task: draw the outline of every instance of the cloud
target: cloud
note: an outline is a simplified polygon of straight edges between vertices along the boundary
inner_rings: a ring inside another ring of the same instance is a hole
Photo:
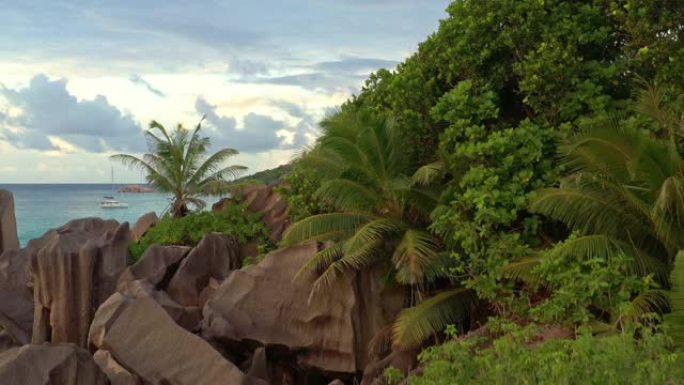
[[[46,75],[35,75],[27,88],[18,89],[0,88],[0,96],[4,97],[8,108],[18,112],[0,117],[0,136],[16,147],[43,150],[62,150],[69,146],[60,146],[59,142],[65,142],[89,152],[122,151],[139,151],[144,149],[140,125],[128,114],[123,112],[109,103],[105,96],[98,95],[92,100],[78,100],[66,90],[67,79],[50,80]]]
[[[250,76],[267,74],[270,70],[269,66],[265,62],[252,60],[242,59],[231,59],[229,62],[229,72],[233,74],[244,76]]]
[[[381,68],[394,68],[399,63],[396,61],[373,58],[349,57],[335,61],[326,61],[317,63],[313,67],[322,71],[340,73],[349,73],[366,75]]]
[[[158,89],[153,86],[139,75],[135,74],[130,74],[129,79],[133,84],[140,85],[144,87],[150,92],[160,97],[164,97],[168,96],[165,93]]]
[[[307,89],[324,91],[328,92],[341,91],[352,93],[357,92],[365,78],[371,73],[381,68],[391,68],[397,65],[396,61],[375,58],[347,57],[339,60],[319,62],[303,67],[301,73],[274,77],[264,77],[246,76],[242,81],[250,83],[259,83],[296,86]]]
[[[301,118],[298,124],[294,127],[288,126],[286,122],[274,119],[270,116],[254,113],[248,113],[243,120],[243,127],[238,127],[237,120],[233,117],[228,117],[217,114],[215,105],[211,104],[201,97],[197,97],[195,107],[198,113],[205,116],[205,120],[212,129],[211,135],[214,144],[223,147],[235,148],[242,152],[251,153],[256,153],[276,149],[288,149],[299,148],[306,144],[308,139],[307,134],[312,128],[310,123],[311,119],[307,116]]]

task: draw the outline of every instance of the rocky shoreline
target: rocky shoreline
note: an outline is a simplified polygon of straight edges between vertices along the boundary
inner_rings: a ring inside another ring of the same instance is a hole
[[[383,288],[380,271],[348,273],[330,288],[309,299],[313,277],[293,280],[303,263],[320,250],[318,245],[311,243],[273,251],[257,264],[241,268],[241,262],[250,248],[223,234],[207,233],[196,247],[151,246],[136,264],[128,266],[128,244],[156,222],[156,215],[146,214],[130,230],[129,224],[95,218],[76,219],[29,242],[25,248],[18,249],[12,194],[0,190],[0,384],[162,385],[283,384],[373,383],[387,366],[415,366],[415,353],[369,356],[369,341],[396,315],[403,305],[403,293]],[[249,187],[244,194],[248,210],[263,213],[263,220],[277,240],[288,222],[285,204],[271,187]]]
[[[118,192],[123,193],[152,193],[156,192],[156,190],[152,188],[141,185],[128,185],[121,187],[118,191]]]

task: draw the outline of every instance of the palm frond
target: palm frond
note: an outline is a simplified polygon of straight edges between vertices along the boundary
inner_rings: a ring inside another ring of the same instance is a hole
[[[427,232],[415,229],[407,229],[395,249],[392,258],[394,264],[397,271],[396,275],[397,281],[404,284],[413,285],[422,283],[425,277],[425,273],[429,270],[431,265],[437,260],[441,244],[433,235]]]
[[[324,271],[333,263],[338,260],[343,256],[344,245],[344,241],[341,241],[319,251],[312,257],[302,265],[292,280],[296,280],[300,279],[307,274]]]
[[[640,216],[640,212],[625,210],[626,203],[618,200],[612,195],[606,194],[605,190],[588,186],[570,187],[564,187],[559,188],[541,189],[531,201],[530,210],[562,222],[571,228],[576,229],[588,234],[606,234],[617,237],[622,236],[626,230],[635,235],[648,233],[648,216]]]
[[[423,186],[428,185],[443,177],[445,172],[445,163],[440,160],[420,167],[413,175],[411,181],[413,185],[419,185]]]
[[[649,314],[665,314],[670,310],[670,306],[667,293],[665,290],[653,289],[642,293],[630,301],[630,304],[628,309],[623,316],[623,321],[630,323],[634,323],[639,321]]]
[[[288,228],[283,235],[281,244],[285,246],[289,246],[306,241],[315,241],[336,240],[351,236],[359,227],[368,221],[375,218],[371,215],[363,213],[335,213],[321,214],[308,217],[295,223]]]
[[[542,261],[542,257],[538,255],[523,258],[510,262],[503,266],[502,271],[502,277],[508,279],[516,281],[522,281],[534,286],[538,286],[542,284],[541,276],[535,271]]]
[[[421,345],[424,341],[442,331],[450,324],[456,324],[464,321],[468,314],[473,301],[472,293],[468,290],[463,288],[458,288],[439,293],[425,300],[416,306],[402,310],[395,321],[393,327],[393,343],[395,347],[404,348],[412,348]]]
[[[316,197],[338,209],[343,210],[360,210],[369,211],[382,204],[380,196],[372,189],[354,180],[337,178],[324,182],[315,193]]]

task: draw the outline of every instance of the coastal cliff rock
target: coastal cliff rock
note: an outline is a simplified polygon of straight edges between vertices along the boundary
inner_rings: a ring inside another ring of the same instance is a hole
[[[144,383],[153,385],[242,384],[265,384],[264,382],[248,377],[211,347],[207,342],[179,327],[159,305],[155,300],[149,297],[133,298],[115,292],[97,311],[90,332],[90,343],[99,350],[109,352],[118,364],[141,378]]]
[[[60,344],[58,345],[27,345],[10,349],[0,354],[0,384],[34,385],[108,385],[107,378],[100,370],[89,353],[72,344]]]
[[[0,190],[0,253],[6,250],[19,248],[19,242],[17,234],[17,230],[14,206],[14,201],[12,193],[6,190]]]
[[[134,225],[131,230],[131,236],[133,241],[138,242],[143,235],[152,227],[156,225],[159,221],[159,219],[155,212],[148,212],[139,218]]]
[[[250,341],[274,350],[273,356],[289,357],[296,366],[336,373],[355,373],[364,369],[367,363],[367,346],[371,337],[391,320],[402,305],[403,293],[382,290],[378,280],[360,276],[351,272],[343,274],[332,286],[318,293],[307,302],[314,276],[293,280],[296,273],[305,262],[319,250],[315,244],[310,243],[276,251],[267,255],[261,263],[233,272],[221,285],[212,299],[207,302],[203,311],[202,335],[209,340],[229,347],[235,347]],[[367,298],[358,294],[367,292]]]
[[[120,224],[113,220],[104,220],[97,218],[86,218],[71,221],[59,228],[51,230],[38,239],[30,241],[27,247],[30,257],[34,304],[34,316],[32,342],[38,344],[46,342],[56,343],[69,342],[86,347],[88,331],[95,309],[114,292],[120,274],[126,266],[130,236],[128,223]]]
[[[28,254],[24,250],[9,249],[0,254],[0,326],[6,334],[5,338],[10,338],[16,346],[30,343],[33,321],[33,303],[32,294],[28,284],[30,275]]]
[[[200,301],[201,297],[208,297],[202,294],[202,290],[208,287],[211,291],[210,279],[220,282],[224,280],[232,270],[240,268],[241,264],[240,247],[236,240],[219,233],[211,233],[205,235],[180,264],[176,272],[171,279],[167,289],[170,297],[183,306],[204,306]]]

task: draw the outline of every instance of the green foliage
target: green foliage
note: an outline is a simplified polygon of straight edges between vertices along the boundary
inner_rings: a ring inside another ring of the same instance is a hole
[[[684,251],[680,251],[676,258],[671,276],[672,288],[669,294],[669,298],[672,305],[672,310],[671,314],[666,315],[665,321],[668,328],[668,333],[675,341],[679,348],[684,348]]]
[[[304,265],[300,273],[317,272],[319,276],[314,287],[314,291],[329,285],[346,271],[367,269],[378,266],[387,269],[395,282],[409,287],[411,293],[406,302],[414,306],[429,292],[433,282],[439,278],[444,278],[445,264],[441,241],[426,229],[430,213],[436,202],[436,194],[427,186],[419,186],[410,182],[416,169],[406,151],[409,146],[394,128],[393,121],[365,110],[347,110],[323,122],[324,131],[316,147],[300,160],[301,164],[310,167],[323,177],[313,196],[328,204],[335,212],[313,215],[300,220],[289,227],[283,236],[282,244],[289,245],[310,240],[335,242],[331,246],[321,251]],[[431,306],[416,307],[397,320],[394,329],[395,344],[403,346],[415,346],[444,328],[446,324],[459,321],[468,311],[453,311],[449,307],[461,297],[450,297],[451,301],[430,302]]]
[[[290,172],[291,174],[293,168],[292,164],[285,164],[275,168],[261,171],[253,174],[236,179],[233,183],[238,184],[248,182],[268,185],[278,181],[286,177]]]
[[[532,325],[523,329],[511,331],[489,345],[480,338],[453,341],[425,350],[420,357],[424,367],[421,375],[409,377],[408,385],[449,385],[453,384],[484,385],[526,385],[530,384],[545,385],[584,385],[588,384],[605,385],[684,384],[684,360],[681,354],[672,350],[670,341],[662,334],[646,334],[636,340],[629,334],[621,334],[605,337],[595,337],[586,332],[580,333],[575,340],[557,339],[535,342],[541,331]]]
[[[332,207],[324,202],[319,198],[315,196],[315,192],[321,186],[321,177],[314,168],[308,167],[300,162],[295,162],[290,172],[282,178],[284,183],[277,187],[277,191],[286,199],[288,206],[288,213],[295,222],[310,216],[333,211]]]
[[[164,245],[172,245],[195,246],[206,233],[216,232],[235,237],[237,241],[243,244],[249,241],[257,241],[266,247],[272,247],[267,229],[259,219],[259,215],[245,211],[242,205],[232,204],[218,212],[196,212],[180,218],[166,217],[145,233],[139,242],[130,244],[131,255],[134,261],[138,260],[147,248],[153,244]]]
[[[383,371],[383,376],[387,385],[397,385],[405,378],[404,374],[400,369],[392,367],[388,367]]]
[[[673,0],[614,0],[581,2],[520,0],[454,1],[448,8],[449,17],[441,22],[439,30],[420,45],[417,53],[399,65],[395,71],[380,70],[369,78],[361,94],[343,106],[342,110],[363,107],[393,116],[397,131],[411,143],[410,153],[421,165],[441,160],[448,183],[439,207],[433,214],[432,228],[448,246],[459,265],[457,272],[469,278],[467,284],[492,301],[498,298],[509,289],[499,281],[509,261],[528,257],[540,243],[539,233],[546,224],[526,210],[535,189],[558,183],[563,168],[555,160],[557,141],[590,127],[605,125],[617,116],[627,126],[650,127],[653,123],[636,114],[637,88],[630,74],[637,74],[649,81],[667,85],[661,100],[671,100],[684,89],[684,29],[681,25],[684,4]],[[541,237],[553,240],[563,236],[556,231]],[[421,181],[435,172],[427,168],[420,176]]]
[[[602,319],[614,322],[637,317],[640,312],[662,312],[669,309],[658,297],[649,296],[652,300],[644,301],[644,295],[659,284],[664,287],[668,286],[667,278],[673,258],[684,246],[682,214],[684,207],[684,164],[674,144],[669,140],[653,138],[643,132],[608,126],[575,136],[561,148],[565,164],[569,172],[558,187],[540,190],[531,203],[532,210],[564,223],[579,234],[549,249],[541,262],[538,273],[553,290],[551,297],[535,310],[554,321],[589,322],[600,309]],[[631,307],[623,305],[635,296],[642,300]]]
[[[238,154],[238,151],[230,148],[221,149],[207,157],[207,153],[210,146],[210,138],[200,136],[201,121],[192,132],[179,125],[170,134],[159,122],[151,121],[150,128],[145,134],[150,152],[145,154],[141,157],[125,154],[112,155],[112,159],[119,161],[128,166],[145,172],[147,181],[159,191],[171,194],[172,200],[170,207],[170,213],[175,217],[186,216],[190,211],[190,206],[200,210],[206,207],[206,202],[202,199],[208,195],[222,195],[231,190],[226,178],[236,176],[246,168],[242,166],[225,166],[225,161],[231,157]]]

